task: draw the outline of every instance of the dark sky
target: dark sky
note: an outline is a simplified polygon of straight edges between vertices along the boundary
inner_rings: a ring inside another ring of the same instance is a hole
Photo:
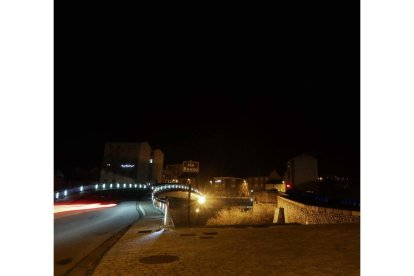
[[[283,5],[259,9],[226,7],[196,9],[191,12],[177,7],[172,10],[165,7],[152,10],[102,2],[81,5],[56,3],[55,24],[55,145],[55,169],[67,171],[75,167],[100,166],[105,141],[146,141],[164,151],[166,164],[186,160],[199,160],[204,174],[245,176],[267,174],[274,168],[282,175],[287,160],[297,154],[308,152],[318,157],[320,174],[336,174],[359,178],[360,101],[359,76],[359,2],[319,2],[315,3]]]

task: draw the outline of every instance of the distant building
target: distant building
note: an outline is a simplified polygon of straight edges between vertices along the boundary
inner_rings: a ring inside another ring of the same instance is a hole
[[[276,170],[274,170],[268,175],[270,176],[264,176],[248,177],[247,180],[249,190],[257,191],[270,190],[276,190],[284,192],[286,191],[286,185]]]
[[[193,188],[201,189],[199,182],[198,176],[199,168],[199,162],[195,161],[183,161],[183,163],[175,164],[168,164],[162,172],[162,183],[174,183],[191,184]],[[187,166],[190,164],[196,164],[197,166],[196,168],[192,167],[188,168]]]
[[[250,190],[256,191],[265,190],[266,188],[266,184],[269,179],[269,177],[265,176],[256,176],[252,177],[248,177],[247,179],[248,187]]]
[[[347,177],[343,177],[335,175],[326,175],[318,177],[318,182],[319,182],[321,186],[326,186],[332,189],[343,190],[350,189],[352,185],[352,184],[351,180]]]
[[[54,189],[55,191],[60,190],[66,188],[67,188],[66,183],[64,178],[64,174],[59,170],[56,170],[54,174]]]
[[[213,177],[210,183],[209,193],[218,196],[223,196],[230,197],[234,196],[241,197],[239,196],[247,197],[249,194],[248,185],[245,179],[234,177]]]
[[[265,185],[265,190],[277,190],[281,192],[286,192],[286,186],[285,181],[283,181],[279,174],[278,174],[276,170],[273,170],[270,174],[268,179]]]
[[[157,149],[153,153],[150,146],[146,141],[141,143],[106,143],[104,151],[104,155],[100,177],[100,182],[115,183],[120,182],[155,183],[161,181],[163,161],[164,155],[161,150]]]
[[[153,151],[152,157],[150,160],[151,174],[151,179],[153,179],[156,183],[160,183],[162,182],[162,178],[163,166],[164,156],[163,152],[159,149],[157,149]]]
[[[318,174],[317,159],[307,154],[303,154],[290,159],[287,163],[286,181],[287,189],[293,188],[299,190],[316,192],[318,189]]]
[[[180,178],[183,173],[182,168],[182,164],[168,164],[162,172],[162,182],[165,183],[178,183]]]

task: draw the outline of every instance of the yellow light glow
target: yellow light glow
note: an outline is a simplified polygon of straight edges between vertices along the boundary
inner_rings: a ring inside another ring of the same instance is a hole
[[[198,207],[195,211],[198,213],[199,212],[199,208]]]
[[[203,196],[201,196],[198,198],[198,202],[201,204],[204,204],[206,200],[207,199]]]

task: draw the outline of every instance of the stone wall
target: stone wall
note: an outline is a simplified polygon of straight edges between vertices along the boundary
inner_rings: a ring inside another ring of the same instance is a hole
[[[356,223],[360,222],[360,212],[345,210],[321,207],[307,205],[290,200],[280,196],[277,196],[277,206],[275,210],[273,222],[276,223],[289,223],[312,224],[325,224],[348,223]]]
[[[276,191],[255,191],[253,195],[254,199],[254,203],[267,203],[276,204],[277,202],[277,196],[278,192]]]

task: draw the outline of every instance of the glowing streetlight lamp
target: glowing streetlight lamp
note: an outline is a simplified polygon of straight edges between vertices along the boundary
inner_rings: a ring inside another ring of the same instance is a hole
[[[199,204],[204,204],[206,200],[205,196],[199,196],[198,201]]]

